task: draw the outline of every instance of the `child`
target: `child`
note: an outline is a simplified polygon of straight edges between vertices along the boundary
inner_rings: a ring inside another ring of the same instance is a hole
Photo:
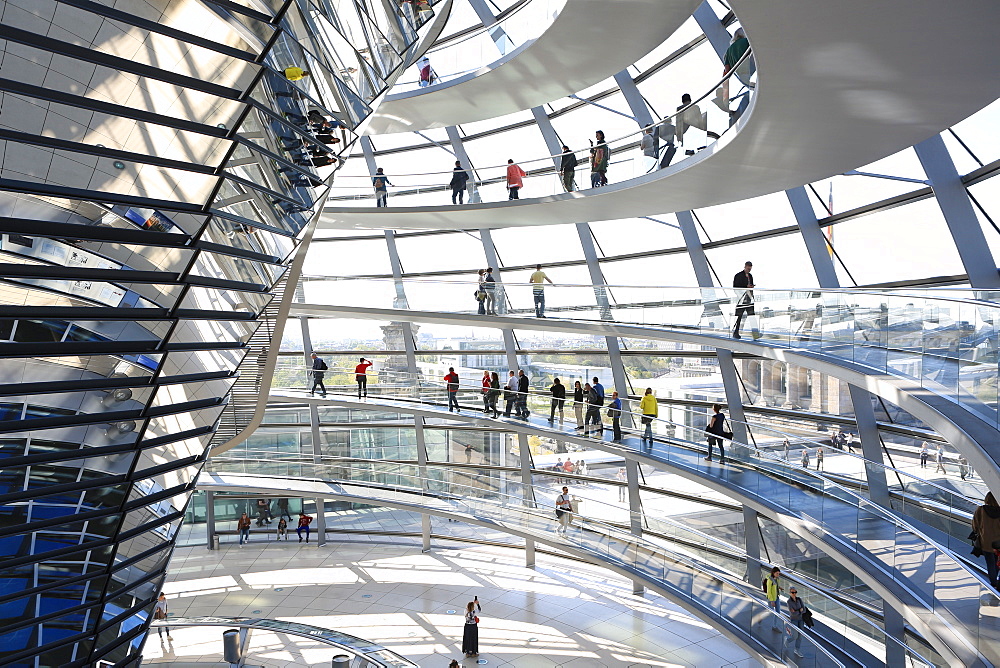
[[[277,528],[277,532],[278,540],[282,540],[282,536],[287,542],[287,524],[286,520],[282,517],[279,521]]]

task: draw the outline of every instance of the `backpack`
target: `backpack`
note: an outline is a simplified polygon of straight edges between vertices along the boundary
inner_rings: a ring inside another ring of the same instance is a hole
[[[318,370],[324,371],[328,370],[328,365],[321,359],[319,359],[319,365]]]
[[[767,594],[768,590],[768,579],[766,576],[762,581],[762,588],[764,593]]]

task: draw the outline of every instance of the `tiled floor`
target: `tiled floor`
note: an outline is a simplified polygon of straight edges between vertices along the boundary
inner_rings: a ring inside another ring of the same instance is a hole
[[[426,668],[446,667],[451,658],[461,658],[462,609],[475,594],[482,603],[479,658],[490,665],[517,668],[651,667],[666,668],[677,666],[754,668],[761,665],[725,637],[654,593],[639,598],[631,594],[631,583],[593,566],[540,555],[536,569],[524,568],[522,551],[488,547],[440,548],[423,555],[417,545],[353,542],[301,545],[294,540],[284,543],[253,543],[212,552],[201,547],[178,548],[173,558],[166,587],[171,616],[219,615],[281,618],[341,630],[382,644]],[[154,633],[146,644],[144,662],[177,666],[221,660],[221,628],[174,629],[172,643]],[[248,665],[283,666],[328,666],[334,651],[304,639],[254,633]],[[463,666],[476,665],[476,659],[464,659]]]

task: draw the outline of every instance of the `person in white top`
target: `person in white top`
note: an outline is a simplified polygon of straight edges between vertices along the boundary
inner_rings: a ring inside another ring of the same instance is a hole
[[[545,299],[544,294],[544,282],[547,281],[551,284],[553,283],[542,270],[542,265],[538,264],[536,267],[536,271],[531,274],[529,281],[532,285],[535,309],[537,318],[544,318]]]
[[[570,494],[567,487],[565,485],[562,489],[562,493],[557,496],[556,501],[556,514],[560,525],[556,533],[565,533],[572,522],[572,517],[573,511]]]
[[[153,613],[153,618],[156,620],[163,620],[167,619],[167,600],[165,594],[161,592],[154,606]],[[164,628],[163,626],[157,627],[158,635],[162,640]],[[170,633],[169,627],[167,627],[167,639],[172,640]]]

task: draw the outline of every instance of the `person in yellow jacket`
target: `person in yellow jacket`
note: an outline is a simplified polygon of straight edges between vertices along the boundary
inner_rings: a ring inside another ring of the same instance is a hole
[[[779,579],[781,574],[779,567],[772,567],[770,574],[764,581],[768,604],[779,616],[781,613],[781,606],[780,595],[784,588],[779,585]],[[778,616],[772,619],[772,631],[780,631]]]
[[[310,71],[301,68],[297,66],[292,66],[284,69],[284,76],[290,81],[298,81],[306,77],[310,76]]]
[[[641,420],[645,430],[641,439],[642,442],[652,448],[653,440],[652,425],[653,421],[658,415],[658,403],[653,393],[652,388],[646,388],[645,393],[640,402],[640,409],[642,416]]]

